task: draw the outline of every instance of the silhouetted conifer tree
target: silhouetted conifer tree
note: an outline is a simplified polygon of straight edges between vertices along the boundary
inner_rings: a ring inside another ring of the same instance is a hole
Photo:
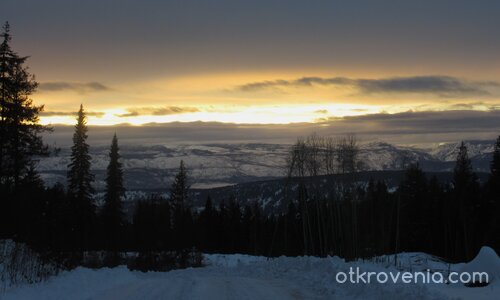
[[[25,63],[28,57],[21,57],[10,48],[11,37],[9,24],[5,23],[1,36],[3,40],[0,46],[0,184],[16,187],[29,175],[31,180],[35,177],[33,155],[48,154],[47,147],[43,143],[41,133],[51,128],[39,124],[39,113],[43,110],[43,106],[35,106],[30,98],[35,91],[38,85],[33,75],[29,73]]]
[[[457,156],[456,162],[453,174],[453,182],[455,189],[465,190],[477,184],[477,178],[473,171],[472,164],[468,154],[467,148],[464,143],[465,142],[461,142]]]
[[[473,254],[472,250],[474,235],[473,237],[474,227],[474,208],[478,196],[479,186],[476,175],[473,171],[472,164],[467,152],[467,148],[463,141],[460,146],[453,174],[453,199],[455,202],[455,206],[458,210],[458,214],[455,226],[455,251],[457,251],[457,257],[466,257],[467,259],[471,259]]]
[[[215,239],[215,221],[216,213],[213,207],[212,201],[209,195],[206,200],[205,206],[203,211],[199,214],[199,224],[198,224],[200,232],[199,241],[200,246],[201,244],[201,249],[208,251],[213,251]]]
[[[189,188],[187,180],[187,171],[185,167],[184,162],[181,160],[178,173],[176,175],[173,183],[170,190],[170,200],[173,205],[184,208],[188,199],[188,190]]]
[[[188,197],[188,191],[189,187],[188,184],[187,171],[183,161],[181,160],[178,172],[175,177],[170,190],[170,196],[169,198],[170,202],[173,207],[173,215],[172,222],[174,233],[174,244],[179,248],[187,247],[187,241],[192,221],[190,209],[187,205]]]
[[[90,243],[90,236],[95,214],[95,209],[92,196],[94,191],[92,184],[94,177],[90,170],[91,164],[91,157],[89,153],[89,146],[86,141],[88,136],[87,133],[86,117],[82,104],[79,110],[73,138],[73,145],[71,149],[71,154],[68,175],[68,195],[71,199],[73,212],[75,215],[75,231],[80,233],[79,239],[77,235],[77,247],[88,247]]]
[[[405,171],[405,176],[400,185],[398,190],[400,198],[400,239],[402,250],[409,251],[414,251],[422,246],[422,242],[428,237],[429,228],[428,215],[430,212],[430,206],[428,194],[428,184],[426,176],[418,164],[413,164]],[[426,242],[426,246],[430,243]]]
[[[68,183],[69,181],[68,191],[70,195],[81,201],[91,201],[94,190],[92,184],[94,177],[90,170],[91,164],[91,157],[89,153],[89,146],[86,141],[88,137],[87,133],[88,129],[86,123],[86,115],[82,104],[78,112],[77,123],[75,127],[75,131],[73,137],[73,145],[71,149],[71,154],[68,175]]]
[[[117,250],[118,245],[121,234],[120,229],[124,224],[122,208],[122,198],[124,197],[125,189],[123,185],[123,174],[122,165],[120,161],[120,157],[117,137],[115,132],[112,141],[109,154],[110,160],[107,169],[106,186],[106,190],[104,199],[104,203],[101,215],[104,227],[105,235],[105,244],[112,250]]]

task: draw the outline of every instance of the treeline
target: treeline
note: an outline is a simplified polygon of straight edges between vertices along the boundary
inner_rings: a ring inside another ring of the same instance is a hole
[[[204,252],[237,253],[272,256],[287,255],[337,255],[350,259],[407,251],[423,251],[454,261],[470,260],[481,246],[488,245],[499,251],[500,137],[496,141],[489,181],[482,184],[477,180],[464,144],[460,146],[451,182],[443,183],[423,172],[418,164],[410,165],[396,191],[389,191],[384,181],[371,181],[366,184],[356,182],[356,173],[352,173],[352,181],[337,181],[334,193],[323,195],[309,183],[302,182],[300,177],[294,179],[296,194],[289,197],[287,212],[266,216],[257,202],[241,204],[231,195],[213,202],[209,196],[203,209],[194,211],[188,198],[189,180],[186,167],[181,163],[167,198],[156,195],[134,200],[137,204],[131,220],[125,219],[121,206],[123,198],[122,172],[120,163],[116,135],[112,142],[108,171],[106,201],[102,209],[89,204],[84,210],[71,192],[60,185],[49,188],[31,183],[22,186],[6,199],[8,213],[2,217],[2,234],[28,243],[38,249],[55,253],[105,250],[116,253],[131,251],[146,253],[153,251],[178,251],[194,248]]]
[[[407,251],[424,251],[454,261],[472,260],[481,246],[488,245],[499,251],[500,247],[500,159],[500,136],[495,142],[490,176],[487,182],[480,183],[475,174],[464,143],[459,146],[452,182],[443,183],[423,172],[418,164],[410,164],[396,190],[390,193],[384,181],[376,182],[372,180],[366,185],[357,183],[355,172],[350,182],[339,182],[331,195],[323,195],[310,184],[306,185],[299,180],[297,196],[290,202],[290,208],[283,220],[283,232],[288,227],[300,231],[299,237],[296,236],[290,240],[301,247],[294,252],[321,256],[333,254],[348,258],[369,257],[377,255]],[[287,240],[283,239],[282,243],[286,249]]]
[[[337,157],[335,165],[340,166],[342,161],[349,161],[350,166],[360,165],[356,160],[357,147],[354,137],[349,137],[329,141],[336,141],[336,147],[331,147],[323,138],[313,135],[305,139],[300,139],[291,149],[290,157],[299,157],[303,163],[297,164],[295,160],[289,160],[288,169],[290,174],[295,174],[296,194],[288,199],[288,212],[276,218],[271,253],[291,255],[338,255],[350,259],[407,251],[424,251],[454,261],[465,261],[473,258],[481,246],[488,245],[500,251],[500,154],[500,135],[495,142],[493,156],[490,167],[491,171],[488,181],[480,183],[474,171],[464,142],[459,147],[451,182],[439,182],[437,178],[423,172],[418,164],[409,164],[399,185],[395,191],[389,191],[385,181],[357,182],[356,173],[348,173],[347,180],[338,180],[326,195],[316,181],[304,178],[320,170],[327,170],[324,164],[319,163],[327,157]],[[343,145],[351,145],[341,152]],[[347,156],[342,159],[342,153]],[[330,150],[334,155],[328,154]]]

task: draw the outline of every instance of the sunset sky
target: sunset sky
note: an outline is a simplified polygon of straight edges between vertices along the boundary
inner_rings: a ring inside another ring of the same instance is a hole
[[[284,1],[266,0],[242,1],[232,0],[202,1],[45,1],[1,0],[0,22],[10,21],[13,37],[12,46],[19,54],[31,56],[27,63],[41,85],[33,98],[37,104],[46,104],[41,120],[45,124],[73,124],[75,111],[82,102],[89,114],[89,125],[103,125],[184,122],[221,122],[231,126],[238,124],[275,127],[281,124],[298,123],[319,128],[331,126],[346,131],[397,133],[432,134],[443,137],[449,134],[489,138],[500,128],[500,1],[471,1]]]

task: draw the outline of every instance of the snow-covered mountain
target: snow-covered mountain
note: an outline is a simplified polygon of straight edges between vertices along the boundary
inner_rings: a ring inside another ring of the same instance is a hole
[[[184,160],[190,171],[193,187],[200,188],[205,188],[230,185],[245,182],[273,179],[283,177],[285,173],[284,164],[291,145],[281,144],[203,144],[201,145],[125,145],[121,147],[122,160],[125,171],[125,183],[128,190],[166,190],[178,168],[180,160]],[[382,142],[361,144],[359,157],[361,170],[367,171],[374,170],[402,170],[408,163],[419,162],[424,170],[438,172],[452,170],[458,149],[459,143],[447,144],[442,144],[430,149],[394,145]],[[41,158],[38,167],[43,179],[50,185],[58,182],[65,183],[70,151],[69,148],[63,148],[57,155]],[[493,141],[471,141],[466,143],[474,167],[477,171],[488,172],[493,148]],[[96,186],[97,190],[102,190],[104,186],[104,175],[108,161],[108,148],[103,146],[91,147],[92,165],[97,179]]]
[[[442,161],[455,161],[457,153],[459,149],[460,143],[448,143],[446,144],[441,144],[437,147],[429,151],[430,154],[436,158]],[[482,157],[485,155],[491,154],[494,150],[494,143],[491,141],[469,141],[465,142],[469,157],[474,158]]]
[[[404,169],[407,164],[415,162],[418,162],[422,164],[428,162],[437,162],[432,155],[428,153],[423,149],[399,146],[398,146],[383,142],[371,142],[373,143],[362,144],[360,147],[359,160],[361,163],[362,170],[399,170]]]
[[[237,183],[281,177],[284,173],[283,168],[288,145],[256,144],[243,144],[231,145],[215,144],[213,145],[195,145],[165,146],[161,145],[145,146],[132,146],[126,145],[121,147],[120,151],[125,172],[125,183],[128,190],[141,189],[167,189],[170,184],[172,176],[177,172],[181,159],[188,166],[193,186],[198,187],[208,187],[229,185]],[[61,149],[60,153],[56,156],[41,158],[38,167],[43,179],[49,184],[60,182],[64,183],[69,161],[70,149]],[[96,186],[99,191],[104,187],[103,179],[109,157],[107,147],[91,147],[92,167],[96,174],[97,182]]]

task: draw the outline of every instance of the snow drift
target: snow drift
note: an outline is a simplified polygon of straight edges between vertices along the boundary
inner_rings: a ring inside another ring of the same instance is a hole
[[[497,254],[494,249],[484,246],[486,247],[482,247],[476,257],[471,261],[463,265],[460,270],[462,272],[472,273],[475,272],[486,272],[488,275],[490,283],[496,281],[500,280],[500,260]]]

